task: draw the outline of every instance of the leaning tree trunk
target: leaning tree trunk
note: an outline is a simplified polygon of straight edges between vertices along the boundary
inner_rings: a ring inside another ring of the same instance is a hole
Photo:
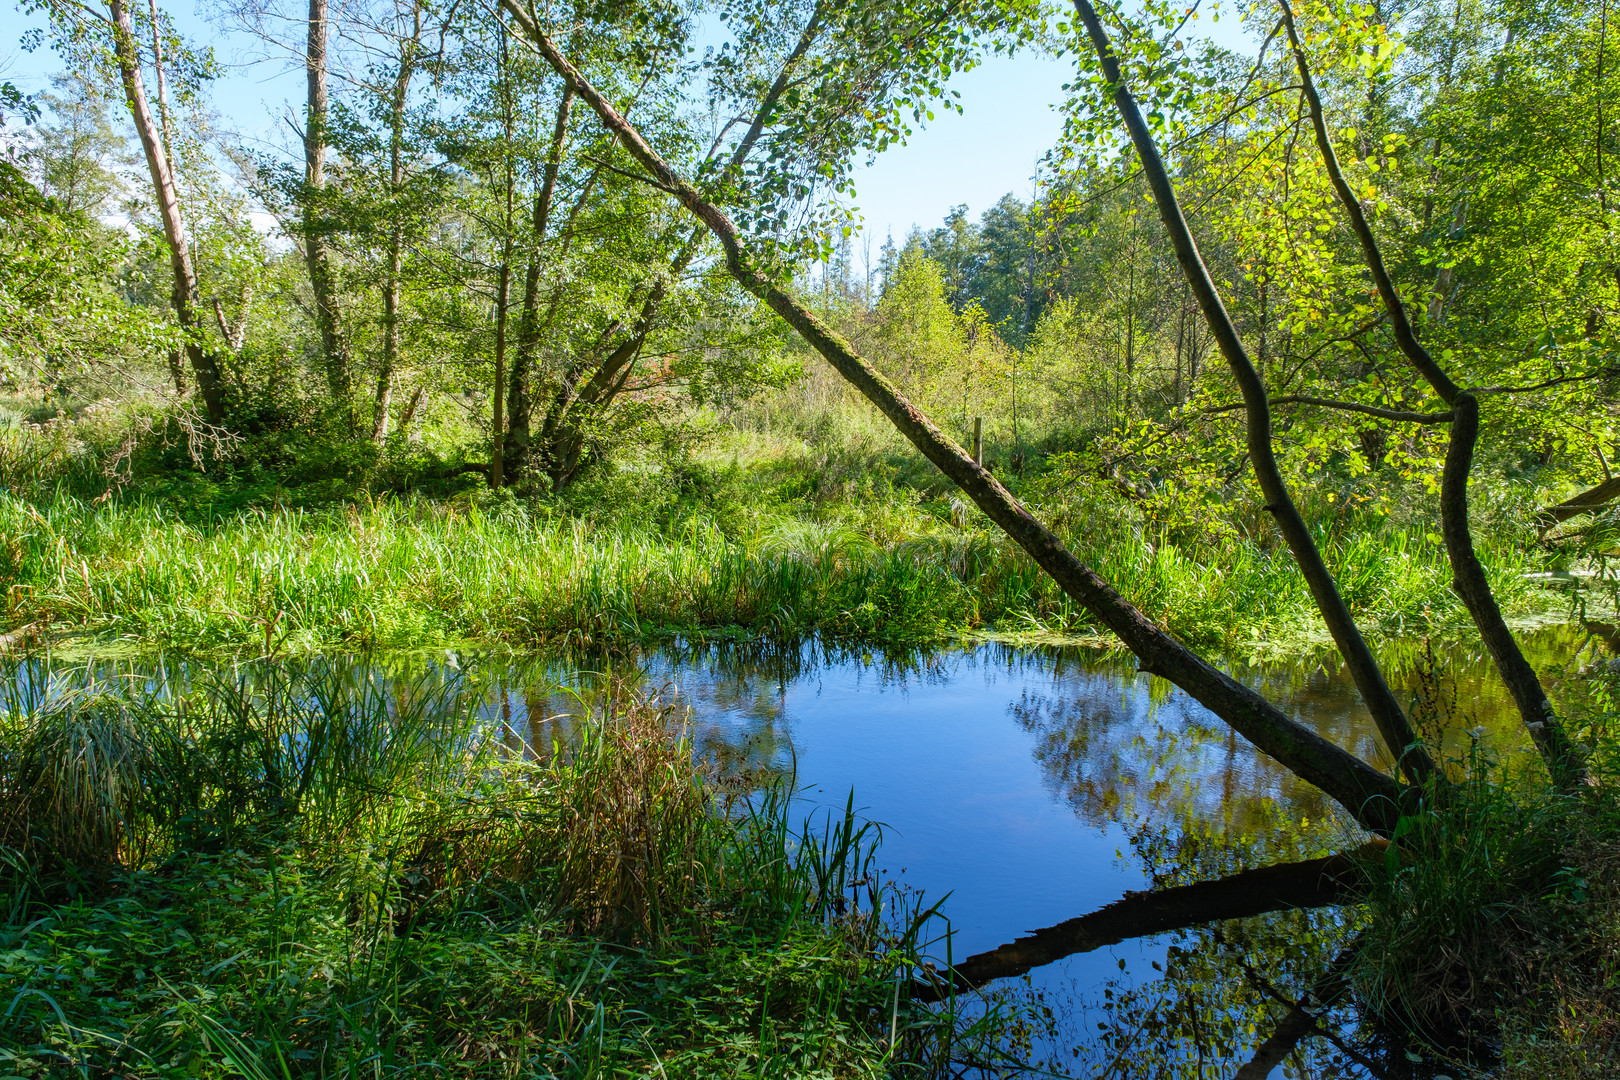
[[[1321,159],[1337,197],[1345,209],[1401,353],[1453,414],[1451,440],[1443,467],[1440,504],[1442,536],[1453,571],[1452,587],[1469,613],[1554,781],[1566,789],[1585,781],[1585,767],[1578,752],[1558,720],[1536,672],[1523,653],[1502,614],[1472,541],[1469,520],[1468,487],[1479,430],[1478,397],[1458,386],[1418,340],[1404,304],[1388,272],[1378,244],[1359,201],[1343,175],[1326,124],[1325,112],[1287,0],[1278,0]]]
[[[941,431],[865,359],[806,306],[749,263],[738,231],[730,219],[672,168],[565,57],[517,0],[501,0],[502,5],[552,68],[585,100],[637,161],[707,227],[724,248],[728,270],[739,283],[779,315],[885,415],[933,463],[954,482],[1070,596],[1119,637],[1137,655],[1142,669],[1175,683],[1292,772],[1326,792],[1368,828],[1390,833],[1401,813],[1402,790],[1393,779],[1289,717],[1253,689],[1221,672],[1142,614],[1069,550],[985,469]]]
[[[1264,383],[1232,323],[1184,217],[1170,177],[1139,106],[1124,79],[1111,44],[1095,12],[1087,0],[1073,1],[1113,92],[1113,99],[1136,151],[1185,278],[1240,389],[1246,418],[1247,449],[1267,506],[1304,577],[1316,605],[1390,752],[1410,779],[1418,782],[1434,774],[1434,767],[1348,610],[1308,527],[1294,503],[1275,456],[1268,397]]]
[[[108,0],[113,21],[115,55],[125,95],[150,172],[154,194],[170,255],[172,277],[171,302],[179,325],[186,338],[184,349],[211,422],[218,424],[224,420],[223,390],[216,358],[203,347],[203,324],[197,313],[198,287],[167,149],[162,140],[146,94],[131,17],[122,0]]]
[[[301,201],[304,254],[314,300],[314,314],[319,336],[324,371],[330,395],[345,414],[352,406],[348,348],[342,330],[336,283],[327,238],[329,225],[320,195],[326,184],[325,163],[328,121],[327,52],[329,29],[327,0],[309,0],[306,64],[307,84],[306,129],[304,135],[305,163],[305,188]]]

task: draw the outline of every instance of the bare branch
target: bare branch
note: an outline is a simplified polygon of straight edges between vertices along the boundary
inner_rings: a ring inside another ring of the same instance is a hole
[[[1620,374],[1620,366],[1577,375],[1563,376],[1524,386],[1499,386],[1470,388],[1467,392],[1477,396],[1531,393],[1557,386],[1572,383],[1613,377]]]
[[[1301,404],[1360,413],[1391,421],[1421,424],[1434,424],[1450,422],[1455,418],[1451,411],[1425,413],[1383,408],[1355,402],[1336,400],[1304,395],[1285,395],[1270,398],[1269,403],[1274,406],[1293,404]],[[1203,409],[1202,413],[1211,414],[1241,410],[1246,407],[1242,401]]]

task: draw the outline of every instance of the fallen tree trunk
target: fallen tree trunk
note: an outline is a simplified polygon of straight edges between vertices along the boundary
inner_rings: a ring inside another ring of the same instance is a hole
[[[1620,496],[1620,478],[1610,478],[1560,503],[1541,508],[1536,517],[1543,532],[1562,522],[1583,514],[1593,512],[1604,507]]]

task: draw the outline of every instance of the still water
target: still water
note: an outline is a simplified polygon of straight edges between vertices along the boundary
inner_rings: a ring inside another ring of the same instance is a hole
[[[737,773],[791,772],[804,814],[842,813],[847,799],[884,830],[879,862],[891,881],[942,904],[949,928],[934,948],[941,962],[960,959],[1116,902],[1129,893],[1351,847],[1367,839],[1335,805],[1260,755],[1178,689],[1139,673],[1128,655],[1081,647],[1016,647],[991,643],[924,653],[898,654],[821,647],[681,646],[584,659],[457,653],[352,658],[383,679],[434,672],[475,686],[485,718],[532,747],[565,735],[586,696],[611,683],[683,705],[698,752]],[[1353,932],[1353,914],[1320,908],[1129,940],[1060,960],[994,988],[1036,1019],[1032,1054],[1083,1076],[1206,1075],[1225,1075],[1267,1032],[1247,1031],[1267,993],[1301,994]],[[1423,684],[1424,647],[1409,646],[1392,654],[1393,681],[1407,697],[1426,684],[1452,748],[1480,729],[1499,754],[1522,752],[1502,695],[1478,656],[1462,646],[1442,650],[1436,664],[1443,677]],[[1369,760],[1380,761],[1376,737],[1345,674],[1326,659],[1271,666],[1231,663],[1230,670],[1323,734]],[[1372,1075],[1374,1069],[1318,1038],[1289,1075]],[[1591,642],[1568,631],[1541,635],[1536,652],[1543,666],[1568,660]],[[58,664],[36,660],[13,677],[37,680]],[[190,660],[164,670],[164,681],[184,680]]]
[[[669,649],[618,659],[647,689],[686,704],[697,748],[739,768],[792,770],[806,811],[841,812],[848,798],[884,828],[880,862],[893,880],[943,903],[951,934],[934,951],[955,961],[1116,902],[1129,893],[1352,847],[1367,839],[1338,806],[1261,755],[1176,687],[1138,672],[1128,654],[1076,647],[1025,648],[985,645],[907,656],[806,646],[782,651],[729,647]],[[1020,1001],[1054,1009],[1048,1026],[1033,1039],[1035,1057],[1083,1076],[1207,1075],[1230,1076],[1232,1054],[1244,1054],[1267,1033],[1242,1030],[1259,1010],[1227,986],[1260,974],[1297,999],[1352,934],[1354,915],[1328,908],[1257,919],[1242,933],[1210,929],[1129,940],[1059,960],[1001,988]],[[1520,741],[1504,695],[1475,651],[1453,646],[1428,659],[1425,647],[1409,643],[1385,658],[1404,697],[1417,694],[1425,665],[1440,673],[1431,690],[1454,753],[1480,727],[1501,754],[1518,753]],[[1341,668],[1327,657],[1285,665],[1229,665],[1292,714],[1369,761],[1384,758],[1358,695]],[[507,665],[491,684],[487,713],[541,745],[573,704],[566,695],[536,693],[538,671]],[[1322,1042],[1293,1075],[1377,1075]],[[1542,635],[1536,644],[1540,661],[1554,664],[1588,642],[1566,633]],[[578,666],[547,671],[553,684],[588,685],[594,677]]]

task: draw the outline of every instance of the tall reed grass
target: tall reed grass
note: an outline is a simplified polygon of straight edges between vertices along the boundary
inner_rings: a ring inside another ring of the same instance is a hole
[[[318,658],[125,680],[100,672],[65,681],[18,675],[0,687],[0,989],[0,1068],[16,1075],[291,1078],[342,1075],[562,1076],[955,1075],[962,1060],[1000,1061],[1002,1014],[971,1019],[910,1003],[905,989],[935,911],[880,885],[871,871],[876,830],[853,815],[796,825],[788,789],[726,790],[704,769],[673,710],[618,689],[573,719],[579,742],[535,748],[479,713],[480,689],[443,672],[393,679],[372,668]]]
[[[37,505],[0,494],[0,582],[7,624],[33,624],[191,651],[256,649],[262,652],[475,640],[523,645],[657,638],[680,634],[750,634],[790,638],[812,634],[886,642],[919,641],[968,631],[1086,633],[1092,625],[1023,553],[971,516],[956,524],[914,514],[910,534],[879,540],[837,521],[767,516],[726,532],[713,520],[694,515],[659,526],[552,517],[514,505],[495,511],[428,503],[382,503],[330,512],[254,511],[198,525],[148,503],[90,505],[65,497]],[[1237,539],[1192,549],[1123,522],[1106,507],[1086,505],[1057,514],[1074,548],[1150,615],[1189,640],[1230,647],[1321,637],[1319,619],[1287,554]],[[1375,632],[1399,633],[1462,623],[1443,554],[1425,535],[1399,531],[1328,539],[1324,546],[1358,620]],[[1524,614],[1546,601],[1524,578],[1532,556],[1507,546],[1488,552],[1504,607]]]

